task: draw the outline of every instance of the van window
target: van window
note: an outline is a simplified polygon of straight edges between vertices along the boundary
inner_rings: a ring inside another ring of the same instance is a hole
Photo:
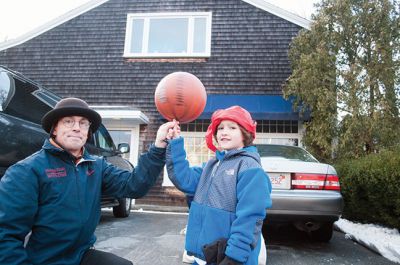
[[[101,125],[94,136],[95,137],[96,145],[101,148],[107,150],[111,150],[109,151],[115,150],[115,147],[112,139],[105,127],[102,125]]]
[[[12,78],[13,86],[10,88],[13,88],[13,94],[6,99],[6,107],[3,106],[3,112],[10,115],[38,124],[41,124],[41,119],[46,113],[52,109],[51,107],[40,100],[34,95],[35,90],[36,91],[40,89],[35,83],[28,81],[16,78]]]
[[[14,85],[13,78],[9,76],[6,72],[0,72],[0,111],[3,111],[7,106],[14,92]]]

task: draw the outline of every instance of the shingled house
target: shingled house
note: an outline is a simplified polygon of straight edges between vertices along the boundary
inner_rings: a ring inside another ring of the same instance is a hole
[[[308,28],[309,21],[288,12],[261,0],[162,0],[94,0],[37,29],[17,39],[0,44],[0,64],[22,73],[63,97],[72,96],[83,98],[101,113],[105,124],[117,142],[129,142],[132,148],[128,158],[135,164],[138,156],[154,139],[157,128],[164,121],[155,108],[154,91],[159,81],[167,74],[178,71],[194,73],[204,83],[208,95],[206,109],[200,118],[189,124],[182,125],[189,160],[195,164],[204,163],[211,155],[204,143],[204,136],[212,111],[234,105],[240,105],[248,109],[257,121],[257,143],[273,143],[300,144],[302,128],[302,122],[298,114],[292,110],[291,103],[282,98],[282,85],[290,74],[288,55],[289,44],[302,28]],[[185,205],[183,195],[173,188],[167,177],[163,177],[145,198],[137,203]]]

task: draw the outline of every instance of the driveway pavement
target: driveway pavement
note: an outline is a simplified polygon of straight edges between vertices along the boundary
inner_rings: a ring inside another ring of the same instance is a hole
[[[184,245],[184,236],[180,233],[187,223],[187,213],[172,213],[132,211],[129,217],[121,219],[114,218],[111,211],[103,211],[102,219],[96,231],[97,239],[96,248],[111,252],[130,260],[136,265],[183,265],[182,256]],[[268,264],[279,265],[373,265],[392,265],[396,264],[347,238],[343,233],[335,231],[332,240],[328,243],[312,242],[304,232],[298,231],[292,227],[280,226],[276,227],[264,227],[263,233],[267,243]]]
[[[113,253],[132,261],[136,265],[165,265],[184,264],[181,262],[184,245],[184,236],[180,232],[186,226],[187,214],[183,213],[177,214],[159,213],[132,212],[128,218],[118,219],[114,218],[111,211],[103,211],[101,222],[96,231],[97,241],[95,248]]]

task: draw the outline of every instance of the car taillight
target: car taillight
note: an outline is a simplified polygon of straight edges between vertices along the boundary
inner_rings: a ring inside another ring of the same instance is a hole
[[[328,190],[335,190],[340,191],[340,186],[339,177],[336,175],[327,175],[327,179],[325,181],[325,189]]]
[[[323,190],[335,190],[340,191],[340,186],[339,179],[337,175],[333,175],[311,174],[306,174],[296,173],[292,175],[292,189],[300,189]]]

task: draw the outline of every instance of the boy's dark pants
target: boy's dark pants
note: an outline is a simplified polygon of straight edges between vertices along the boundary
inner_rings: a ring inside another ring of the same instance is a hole
[[[80,265],[133,265],[133,263],[125,259],[115,255],[111,253],[101,251],[93,249],[88,249],[85,253],[82,258]]]

